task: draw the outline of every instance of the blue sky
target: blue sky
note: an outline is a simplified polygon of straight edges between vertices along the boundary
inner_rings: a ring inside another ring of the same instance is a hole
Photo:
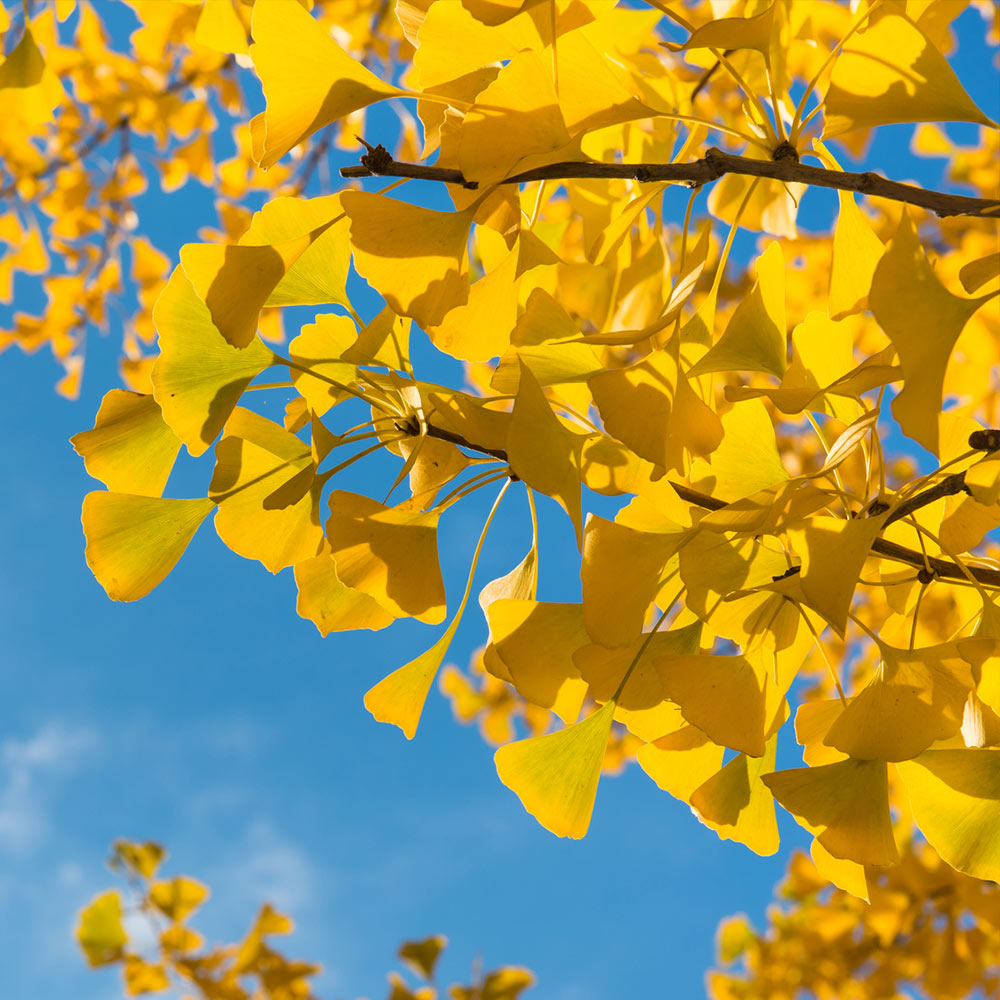
[[[113,880],[101,865],[114,838],[157,839],[172,851],[166,872],[193,874],[214,889],[197,924],[211,940],[233,940],[244,932],[264,899],[292,913],[299,927],[287,950],[326,966],[317,991],[324,998],[384,995],[386,974],[401,940],[442,932],[451,939],[440,969],[444,984],[464,978],[477,955],[485,965],[523,964],[535,970],[545,1000],[587,1000],[663,993],[679,997],[700,996],[719,918],[744,910],[759,924],[791,849],[809,839],[781,813],[782,851],[768,860],[718,838],[633,766],[621,777],[602,781],[590,834],[581,842],[558,840],[539,827],[495,777],[492,752],[474,729],[454,725],[447,701],[432,693],[416,740],[374,722],[360,703],[367,688],[435,640],[438,630],[403,622],[387,632],[320,637],[311,623],[297,617],[290,570],[275,576],[224,548],[207,522],[170,578],[147,598],[132,605],[111,603],[84,565],[79,503],[94,484],[67,439],[92,424],[101,396],[116,383],[117,330],[105,339],[91,335],[81,399],[70,403],[52,392],[60,371],[48,356],[7,351],[0,360],[0,455],[6,474],[0,497],[0,628],[3,638],[0,701],[0,991],[5,1000],[108,1000],[121,994],[117,973],[88,972],[71,936],[78,909]],[[208,193],[192,189],[181,196],[144,198],[142,226],[171,255],[214,218]],[[439,545],[452,607],[461,592],[469,557],[492,496],[477,496],[443,518]],[[987,114],[1000,118],[996,70],[977,12],[969,11],[956,21],[964,52],[958,75]],[[542,597],[573,599],[577,573],[568,521],[544,503],[542,513]],[[484,551],[477,580],[484,582],[508,571],[529,545],[523,497],[507,501]],[[907,152],[910,129],[898,126],[876,141],[866,164],[897,178],[941,185],[943,160],[914,160]],[[457,367],[442,360],[421,335],[415,338],[416,369],[429,379],[455,379]],[[470,610],[448,659],[463,666],[485,632],[480,616]],[[27,283],[18,284],[15,308],[37,307]],[[834,203],[828,191],[815,197],[818,220]],[[381,484],[390,465],[375,460],[370,475]]]

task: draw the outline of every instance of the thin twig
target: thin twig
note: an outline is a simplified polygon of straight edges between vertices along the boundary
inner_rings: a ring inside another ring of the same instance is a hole
[[[662,182],[682,182],[694,187],[711,182],[727,174],[738,174],[849,191],[919,206],[943,217],[960,215],[1000,219],[1000,200],[948,194],[890,180],[872,172],[855,173],[805,165],[787,153],[777,160],[759,160],[727,153],[714,147],[707,150],[701,159],[685,163],[628,163],[562,162],[531,169],[503,179],[499,184],[517,184],[550,179],[631,179],[641,183]],[[456,184],[469,189],[478,189],[478,182],[466,179],[461,170],[393,160],[383,146],[376,146],[363,156],[361,165],[341,168],[341,176],[347,178],[378,176],[402,177]]]
[[[968,581],[969,574],[982,584],[1000,588],[1000,570],[976,566],[967,566],[965,571],[953,562],[920,553],[899,544],[879,537],[872,542],[871,551],[879,555],[912,565],[921,570],[929,569],[938,578]],[[458,434],[428,423],[426,434],[471,450],[486,454],[506,463],[510,460],[504,450],[483,447],[470,442]],[[707,510],[718,510],[728,506],[727,502],[672,481],[667,481],[682,500]],[[921,494],[906,503],[920,499],[927,494]],[[931,493],[934,488],[925,492]]]

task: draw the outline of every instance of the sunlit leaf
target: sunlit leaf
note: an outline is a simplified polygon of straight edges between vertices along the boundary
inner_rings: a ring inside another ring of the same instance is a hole
[[[82,517],[84,532],[87,539],[86,556],[87,564],[112,600],[132,601],[144,596],[157,586],[172,570],[200,525],[216,505],[209,499],[164,499],[98,491],[84,497]]]
[[[500,781],[517,794],[526,810],[544,827],[557,836],[578,839],[585,835],[589,826],[604,757],[613,719],[614,701],[609,703],[583,721],[556,732],[511,743],[499,748],[494,756]]]

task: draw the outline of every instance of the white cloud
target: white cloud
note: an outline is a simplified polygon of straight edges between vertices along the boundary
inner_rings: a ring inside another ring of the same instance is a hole
[[[255,907],[267,901],[283,912],[296,914],[315,902],[315,891],[317,876],[306,854],[299,847],[276,831],[271,824],[263,820],[256,820],[248,829],[243,842],[233,855],[239,859],[238,868],[227,881],[237,887],[238,894],[246,903]]]
[[[76,769],[82,756],[91,750],[97,741],[92,730],[51,721],[41,727],[34,736],[26,739],[10,738],[0,743],[0,852],[25,853],[38,844],[48,832],[49,822],[46,798],[53,777],[69,775]]]

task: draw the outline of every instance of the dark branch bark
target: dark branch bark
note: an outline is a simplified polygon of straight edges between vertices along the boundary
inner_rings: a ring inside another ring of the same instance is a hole
[[[969,575],[986,586],[1000,587],[1000,570],[976,566],[967,566],[968,575],[955,563],[922,553],[882,538],[876,538],[871,547],[871,552],[915,566],[920,571],[929,566],[934,576],[944,579],[967,581]],[[960,492],[964,485],[964,473],[949,477],[941,483],[901,504],[892,517],[887,519],[886,525],[941,497]],[[508,462],[508,456],[504,450],[487,448],[471,443],[456,433],[428,424],[427,435],[492,457],[502,462]],[[718,510],[727,506],[726,502],[678,483],[667,480],[682,500],[707,510]],[[956,489],[950,481],[959,479],[963,481]],[[944,484],[949,484],[945,490],[939,490]]]
[[[1000,219],[1000,201],[939,192],[893,181],[871,172],[858,173],[830,170],[800,163],[791,157],[774,160],[757,160],[709,148],[701,159],[680,164],[569,162],[555,163],[516,174],[498,183],[517,184],[546,179],[633,179],[642,183],[674,181],[697,187],[730,173],[858,192],[867,196],[876,196],[925,208],[942,217],[961,215]],[[361,165],[341,168],[341,177],[360,178],[374,176],[403,177],[455,184],[471,189],[479,188],[478,182],[466,179],[459,170],[393,160],[383,147],[375,147],[379,155],[365,154]]]

